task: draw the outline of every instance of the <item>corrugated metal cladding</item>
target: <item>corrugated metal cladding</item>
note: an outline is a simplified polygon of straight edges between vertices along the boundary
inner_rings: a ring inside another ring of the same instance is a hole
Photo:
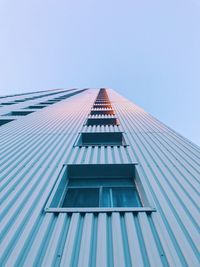
[[[199,229],[199,208],[200,148],[157,120],[140,108],[110,89],[107,92],[120,124],[119,127],[112,126],[83,126],[100,89],[89,89],[82,91],[75,89],[69,91],[60,89],[5,97],[0,99],[0,119],[14,119],[0,127],[1,225],[1,261],[0,266],[82,266],[115,267],[132,266],[154,267],[165,266],[199,266],[199,246],[200,242]],[[44,208],[63,164],[114,163],[131,163],[138,162],[137,169],[139,173],[142,185],[151,205],[157,210],[151,213],[143,212],[57,213],[45,213]],[[103,146],[85,147],[73,146],[80,131],[120,131],[124,131],[125,139],[129,146]],[[31,110],[35,112],[25,116],[5,115],[13,111],[23,111]],[[32,106],[47,102],[46,107],[37,109]],[[55,103],[51,99],[61,100]],[[33,108],[26,109],[29,105]]]

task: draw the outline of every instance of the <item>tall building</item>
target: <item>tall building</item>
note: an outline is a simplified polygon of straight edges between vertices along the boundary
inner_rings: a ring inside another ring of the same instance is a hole
[[[142,267],[162,267],[200,266],[199,244],[200,246],[199,226],[200,219],[199,212],[200,149],[195,145],[111,89],[59,89],[0,97],[0,173],[1,183],[0,204],[1,221],[0,234],[0,266],[42,266],[53,267],[57,266],[70,267],[127,267],[131,266]]]

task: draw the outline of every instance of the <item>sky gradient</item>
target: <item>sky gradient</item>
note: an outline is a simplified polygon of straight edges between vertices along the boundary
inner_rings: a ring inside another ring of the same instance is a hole
[[[42,0],[16,1],[0,0],[0,95],[41,90],[50,88],[99,87],[108,87],[114,89],[195,143],[200,145],[200,0],[170,0],[164,1],[156,0],[130,1],[112,0],[72,0]]]

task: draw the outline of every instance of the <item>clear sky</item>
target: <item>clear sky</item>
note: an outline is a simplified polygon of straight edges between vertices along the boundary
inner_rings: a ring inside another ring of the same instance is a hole
[[[0,0],[0,95],[52,88],[97,87],[110,87],[127,97],[153,115],[200,146],[200,0],[194,0],[98,0]]]

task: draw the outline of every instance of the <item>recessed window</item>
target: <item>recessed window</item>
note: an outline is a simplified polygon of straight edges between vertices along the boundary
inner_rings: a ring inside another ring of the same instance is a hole
[[[96,104],[110,104],[111,103],[110,100],[97,100],[93,103]]]
[[[10,122],[14,120],[7,120],[1,119],[0,122],[0,126],[1,126]]]
[[[114,110],[110,109],[102,109],[98,108],[100,109],[92,109],[90,113],[92,115],[114,115],[114,113],[115,115]]]
[[[45,105],[50,105],[55,103],[53,102],[41,102],[38,104]]]
[[[27,109],[41,109],[47,107],[44,105],[34,105],[36,106],[31,106],[24,108]]]
[[[79,212],[83,211],[89,212],[114,211],[118,210],[121,211],[129,210],[136,211],[140,210],[147,211],[155,211],[150,207],[144,207],[148,202],[143,201],[144,193],[141,189],[141,184],[139,187],[141,192],[137,191],[139,190],[137,184],[138,176],[135,168],[135,164],[89,164],[87,165],[64,165],[53,189],[50,195],[45,208],[45,212]]]
[[[11,111],[11,112],[4,115],[5,116],[25,116],[30,114],[34,112],[35,111],[25,111],[21,110],[23,111]]]
[[[98,118],[94,117],[91,117],[87,119],[86,125],[90,126],[90,125],[92,126],[97,125],[95,126],[100,125],[119,125],[119,122],[117,118],[113,117],[100,118],[96,117]]]
[[[94,103],[93,108],[112,108],[111,104],[95,104]]]
[[[52,103],[53,104],[59,102],[61,100],[49,100],[48,103]]]
[[[23,99],[25,100],[21,99],[23,100],[15,100],[16,103],[25,102],[27,100]]]
[[[17,103],[14,102],[9,102],[5,103],[1,103],[1,105],[12,105]]]
[[[103,145],[101,146],[108,145],[126,145],[126,143],[122,132],[82,132],[79,137],[75,145],[78,146],[98,145]]]

